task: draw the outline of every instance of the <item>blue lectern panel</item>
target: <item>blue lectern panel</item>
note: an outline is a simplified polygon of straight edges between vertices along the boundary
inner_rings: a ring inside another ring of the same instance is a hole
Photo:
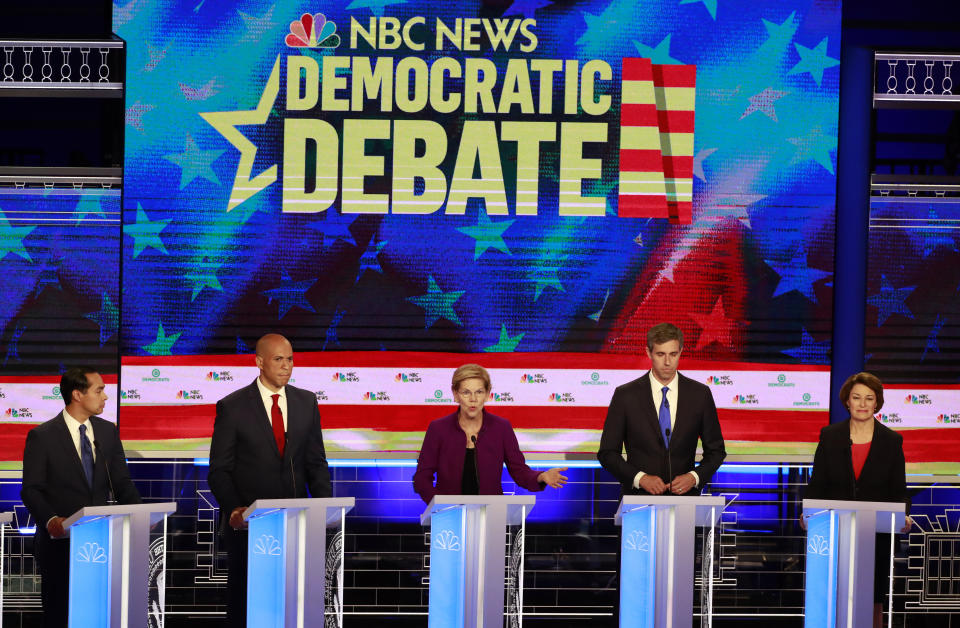
[[[74,627],[87,628],[93,626],[109,626],[110,590],[110,550],[111,546],[110,531],[110,521],[107,517],[70,528],[70,563],[69,626]]]
[[[250,520],[249,527],[248,555],[247,626],[253,628],[282,628],[285,619],[286,511],[278,511],[271,514],[256,517]]]
[[[625,628],[653,628],[655,614],[656,556],[656,514],[653,508],[644,508],[628,513],[622,517],[621,580],[620,627]]]
[[[833,511],[821,513],[810,518],[807,523],[806,577],[805,598],[805,628],[834,628],[836,616],[838,520],[836,515]]]
[[[430,573],[429,580],[429,628],[452,628],[463,625],[465,587],[464,508],[451,508],[453,509],[431,515]]]

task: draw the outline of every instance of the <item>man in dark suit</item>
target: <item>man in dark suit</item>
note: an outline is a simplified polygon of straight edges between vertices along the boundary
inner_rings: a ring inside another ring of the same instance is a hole
[[[602,433],[597,457],[603,467],[621,482],[624,494],[698,494],[720,466],[726,454],[716,409],[711,392],[707,386],[684,376],[677,371],[683,345],[682,331],[668,322],[650,328],[647,339],[647,354],[651,361],[651,369],[646,375],[616,388],[609,406]],[[694,465],[698,439],[702,441],[703,454],[700,465]],[[627,455],[626,459],[621,455],[625,447]]]
[[[290,341],[277,334],[267,334],[256,343],[256,359],[260,374],[253,383],[229,395],[218,402],[210,453],[208,483],[220,506],[221,532],[228,556],[228,599],[227,618],[229,626],[246,627],[247,535],[243,512],[257,499],[309,497],[321,498],[333,496],[323,440],[316,396],[309,391],[288,385],[293,366],[293,350]]]
[[[67,370],[61,378],[60,391],[65,403],[65,409],[54,418],[30,430],[26,439],[23,462],[23,478],[21,496],[36,524],[34,551],[42,579],[41,590],[44,627],[65,628],[68,624],[69,580],[69,557],[70,543],[62,524],[65,518],[85,506],[105,505],[113,499],[122,504],[140,503],[140,496],[130,477],[123,448],[116,425],[95,415],[102,412],[107,398],[102,376],[90,367],[75,367]]]

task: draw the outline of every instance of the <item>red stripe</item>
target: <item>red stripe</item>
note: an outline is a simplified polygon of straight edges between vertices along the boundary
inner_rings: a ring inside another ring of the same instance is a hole
[[[666,199],[666,195],[651,196],[653,195],[619,195],[618,200],[618,217],[625,217],[652,218],[668,218],[669,216]]]
[[[658,126],[658,112],[655,103],[643,104],[625,103],[621,105],[621,126],[638,126],[651,127]]]
[[[663,159],[663,172],[665,177],[674,178],[691,178],[693,171],[693,156],[665,156]]]
[[[956,453],[960,445],[960,429],[954,428],[925,428],[923,429],[908,429],[898,431],[904,438],[904,452],[907,463],[930,462],[950,462],[957,463]]]
[[[660,150],[620,149],[620,172],[663,172],[663,158]]]
[[[643,355],[616,353],[525,352],[507,353],[459,353],[425,352],[344,351],[340,352],[296,352],[296,366],[319,367],[454,368],[466,363],[477,362],[488,368],[511,368],[536,369],[558,368],[613,369],[637,369],[645,372],[649,367],[649,360]],[[254,366],[253,355],[223,355],[131,356],[122,357],[124,365],[168,367],[173,366]],[[709,361],[684,358],[682,365],[685,370],[735,370],[784,372],[789,371],[828,372],[829,365],[771,364],[729,361]]]
[[[920,391],[929,389],[934,390],[960,390],[960,384],[907,384],[890,384],[884,383],[883,385],[884,389],[898,389]]]
[[[692,224],[692,202],[688,201],[683,201],[681,202],[669,202],[671,217],[671,223],[676,224]]]
[[[0,460],[9,461],[22,461],[23,457],[23,451],[27,432],[40,423],[4,423],[0,425]]]
[[[622,70],[621,72],[622,80],[652,80],[652,67],[651,60],[647,58],[632,58],[626,57],[622,59]]]
[[[657,87],[695,87],[696,83],[696,65],[652,65],[652,71],[654,83]]]
[[[731,440],[758,441],[816,442],[820,430],[830,419],[827,411],[786,411],[719,409],[718,413],[722,422],[724,437]],[[121,409],[120,436],[126,440],[158,440],[182,438],[209,438],[212,434],[215,412],[215,404],[200,404],[188,406],[127,406]],[[320,404],[323,429],[370,429],[378,431],[403,432],[423,431],[433,419],[449,414],[456,409],[456,405],[364,405]],[[602,429],[607,407],[586,407],[557,404],[540,406],[499,406],[492,404],[487,406],[489,410],[510,420],[514,428],[535,429]]]
[[[680,133],[693,133],[695,130],[695,112],[691,110],[660,110],[656,112],[657,122],[661,133],[671,132]],[[621,113],[621,119],[624,114]]]
[[[61,380],[61,376],[57,375],[39,375],[35,376],[0,376],[0,383],[45,383],[59,384]],[[117,374],[107,374],[101,373],[104,382],[108,384],[116,384],[118,380]]]

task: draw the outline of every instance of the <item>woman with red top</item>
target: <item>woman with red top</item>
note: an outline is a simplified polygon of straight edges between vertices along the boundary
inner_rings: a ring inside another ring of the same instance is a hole
[[[483,367],[475,364],[467,364],[458,368],[453,375],[452,390],[459,407],[457,412],[431,422],[426,432],[413,481],[415,490],[427,504],[436,494],[459,495],[502,495],[501,474],[504,463],[516,484],[530,491],[542,491],[546,485],[559,489],[568,479],[560,473],[567,468],[553,468],[539,473],[527,466],[512,427],[507,420],[489,413],[483,409],[491,389],[489,373]]]
[[[811,478],[805,495],[806,499],[822,499],[891,502],[904,502],[909,513],[910,505],[906,490],[903,437],[874,418],[883,405],[883,389],[881,381],[871,373],[861,372],[848,378],[841,389],[839,397],[849,410],[850,419],[823,428],[815,454]],[[889,586],[890,536],[877,534],[874,588],[874,626],[881,627],[882,603],[886,598]],[[908,532],[913,523],[908,515],[902,532]],[[802,517],[801,524],[806,527]]]

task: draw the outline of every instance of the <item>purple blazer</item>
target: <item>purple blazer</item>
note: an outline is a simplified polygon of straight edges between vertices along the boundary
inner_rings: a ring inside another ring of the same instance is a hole
[[[437,494],[460,495],[466,444],[466,435],[459,425],[457,412],[432,421],[426,432],[418,460],[417,469],[413,477],[414,489],[427,504]],[[501,476],[504,462],[511,476],[518,485],[530,491],[542,491],[546,486],[537,481],[538,472],[527,466],[512,427],[506,419],[491,414],[484,410],[482,426],[478,434],[476,448],[479,495],[502,495]]]

